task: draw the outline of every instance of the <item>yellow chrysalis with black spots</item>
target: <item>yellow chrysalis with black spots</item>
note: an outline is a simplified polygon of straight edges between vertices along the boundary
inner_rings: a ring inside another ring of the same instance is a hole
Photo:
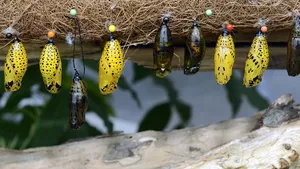
[[[4,70],[4,82],[5,90],[8,92],[14,92],[20,89],[22,82],[23,76],[24,76],[27,69],[28,64],[28,60],[25,48],[21,41],[19,40],[17,36],[15,36],[13,42],[10,46],[8,52],[8,53],[5,59]]]
[[[174,52],[174,47],[171,32],[168,26],[169,19],[168,17],[164,17],[161,25],[157,33],[155,38],[155,42],[153,48],[153,68],[156,76],[162,78],[168,76],[171,72],[172,67],[171,63],[173,58]]]
[[[295,22],[289,38],[287,51],[286,68],[288,75],[294,77],[300,74],[300,16],[296,16]]]
[[[110,33],[110,40],[106,42],[100,59],[99,69],[99,73],[98,76],[100,93],[103,94],[110,94],[116,90],[117,88],[117,84],[122,73],[124,65],[124,60],[121,46],[118,40]]]
[[[62,63],[60,55],[58,50],[56,46],[55,46],[52,38],[50,38],[47,43],[44,47],[41,54],[39,63],[40,69],[43,79],[44,84],[47,91],[53,94],[55,94],[59,92],[61,88],[62,78]]]
[[[257,86],[262,80],[262,76],[264,72],[267,68],[269,63],[269,54],[268,45],[267,41],[266,36],[260,29],[254,38],[249,52],[246,60],[245,67],[244,75],[243,84],[246,88]]]
[[[214,56],[214,64],[215,78],[217,83],[221,85],[225,85],[230,80],[234,63],[235,57],[235,47],[233,39],[231,34],[225,27],[221,35],[219,35],[216,46]]]

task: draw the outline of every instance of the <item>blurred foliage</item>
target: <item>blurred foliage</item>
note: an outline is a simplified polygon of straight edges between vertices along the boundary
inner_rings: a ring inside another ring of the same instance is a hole
[[[4,147],[18,149],[41,146],[48,146],[60,144],[67,141],[67,140],[103,134],[102,133],[87,123],[82,126],[80,130],[74,131],[69,128],[68,119],[68,97],[70,88],[72,81],[72,75],[68,75],[66,70],[68,61],[63,61],[63,82],[61,91],[57,94],[50,95],[45,89],[39,69],[39,65],[36,65],[29,67],[23,79],[22,88],[18,91],[10,94],[6,105],[0,109],[0,117],[6,114],[13,115],[20,113],[22,114],[23,118],[20,123],[15,123],[11,121],[0,118],[0,127],[1,125],[0,133],[1,147]],[[110,96],[104,96],[99,94],[97,83],[85,77],[84,81],[88,89],[89,104],[88,111],[92,111],[98,114],[102,119],[109,132],[113,132],[113,125],[108,116],[114,115],[114,111],[110,104]],[[43,106],[30,105],[22,108],[17,105],[25,98],[30,98],[33,94],[30,88],[34,85],[38,85],[39,89],[35,92],[50,97]],[[4,91],[3,84],[1,82],[1,91]],[[3,79],[3,72],[0,72],[1,79]]]
[[[140,124],[139,131],[151,130],[155,130],[160,131],[165,129],[168,124],[172,114],[172,107],[176,108],[177,112],[181,118],[181,122],[177,125],[176,129],[183,128],[187,126],[190,119],[192,110],[191,106],[182,101],[178,97],[178,92],[175,88],[172,82],[168,77],[164,78],[159,78],[154,75],[152,69],[148,69],[133,63],[133,69],[135,73],[132,81],[134,84],[148,77],[152,79],[155,85],[160,87],[164,89],[168,96],[168,102],[156,105],[151,109],[147,111],[146,115]]]
[[[234,72],[229,82],[225,85],[227,93],[227,97],[230,103],[231,103],[232,111],[232,117],[234,118],[237,114],[238,113],[243,100],[243,96],[244,96],[248,99],[249,103],[259,111],[260,111],[267,108],[269,105],[268,101],[262,96],[257,92],[256,87],[248,88],[243,87],[242,84],[242,78],[238,78]]]
[[[73,76],[68,74],[66,69],[69,61],[63,61],[63,82],[61,91],[57,94],[51,95],[45,89],[39,69],[38,65],[29,67],[23,79],[22,87],[19,91],[12,93],[0,93],[0,98],[5,97],[9,94],[8,100],[4,107],[0,107],[0,147],[4,147],[14,149],[21,149],[33,147],[57,145],[68,141],[68,140],[100,135],[106,132],[110,133],[114,131],[110,117],[115,116],[115,112],[111,104],[111,95],[100,95],[98,87],[98,79],[93,79],[85,76],[84,81],[88,89],[89,104],[88,111],[96,113],[102,119],[107,131],[100,131],[87,123],[81,127],[78,131],[71,130],[68,123],[68,96]],[[172,81],[168,78],[161,79],[155,76],[152,71],[136,64],[132,64],[134,73],[131,83],[123,76],[120,77],[118,89],[129,92],[132,98],[141,109],[142,105],[137,92],[130,84],[136,84],[146,79],[150,78],[155,85],[161,88],[166,92],[167,100],[152,107],[146,112],[144,117],[141,121],[138,131],[153,130],[162,131],[167,127],[172,116],[175,112],[180,119],[179,123],[175,125],[174,129],[184,128],[188,126],[192,115],[192,106],[182,100],[178,97],[179,92],[174,86]],[[268,103],[254,88],[246,89],[240,86],[240,81],[237,77],[233,76],[230,82],[225,86],[228,92],[228,98],[232,106],[233,118],[237,113],[242,103],[242,97],[246,96],[250,103],[261,110],[267,107]],[[21,100],[40,96],[39,100],[44,100],[46,104],[36,105],[27,105],[24,107],[20,107]],[[98,62],[87,60],[86,65],[88,69],[98,73]],[[0,91],[4,91],[3,81],[0,85]],[[3,79],[3,70],[0,74],[0,79]],[[17,120],[20,116],[22,120],[16,121]],[[35,91],[33,85],[37,89]]]

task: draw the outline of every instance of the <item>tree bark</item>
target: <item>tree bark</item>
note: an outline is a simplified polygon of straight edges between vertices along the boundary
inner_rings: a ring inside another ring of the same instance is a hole
[[[300,168],[298,161],[300,149],[300,123],[298,111],[300,110],[300,105],[293,105],[294,100],[289,93],[276,100],[269,108],[264,111],[256,113],[253,117],[235,119],[222,122],[199,128],[190,128],[168,132],[147,131],[130,135],[102,136],[79,141],[75,141],[57,146],[27,149],[20,151],[4,149],[0,149],[0,163],[1,169],[59,169],[63,168],[66,169],[114,169],[118,168],[127,169],[152,169],[156,168],[171,169],[255,169],[277,169]]]

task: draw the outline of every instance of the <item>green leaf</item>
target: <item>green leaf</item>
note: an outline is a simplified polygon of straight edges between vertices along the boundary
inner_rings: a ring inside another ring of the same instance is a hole
[[[22,99],[30,97],[31,93],[30,88],[35,84],[40,84],[44,83],[42,81],[41,75],[40,73],[37,75],[38,72],[40,72],[38,65],[34,65],[30,67],[29,67],[23,78],[21,88],[17,91],[12,93],[8,100],[6,105],[1,109],[0,110],[0,115],[2,111],[2,113],[9,112],[15,112],[18,110],[17,106],[18,104]]]
[[[135,90],[132,89],[132,88],[124,76],[122,75],[119,80],[118,85],[121,88],[119,89],[128,90],[130,92],[132,97],[136,102],[139,108],[141,108],[141,103],[140,99],[139,99],[137,94]]]
[[[188,123],[189,119],[190,121],[191,113],[191,109],[192,109],[190,105],[187,104],[182,101],[178,100],[175,105],[176,108],[184,124]]]
[[[32,147],[47,146],[57,145],[71,138],[78,138],[94,136],[102,133],[87,124],[86,124],[76,131],[71,130],[68,123],[69,114],[68,111],[68,96],[72,80],[72,76],[66,74],[66,66],[63,66],[63,75],[62,88],[60,92],[56,94],[51,94],[45,89],[39,69],[39,65],[35,65],[28,68],[28,69],[23,79],[22,88],[18,91],[13,93],[9,99],[7,105],[0,111],[0,115],[4,112],[10,112],[17,113],[22,112],[24,117],[21,123],[17,124],[9,121],[5,121],[0,118],[0,141],[2,146],[9,146],[12,148],[20,149]],[[110,96],[104,96],[99,93],[98,85],[90,80],[84,79],[87,87],[89,100],[89,110],[92,110],[99,114],[104,121],[109,131],[113,131],[113,126],[108,117],[114,114],[113,110],[109,103]],[[16,105],[24,98],[31,97],[30,89],[33,84],[40,84],[40,90],[52,96],[51,97],[44,107],[25,107],[19,111]],[[63,61],[63,65],[67,65],[67,61]],[[3,77],[3,72],[0,72],[0,77]],[[1,82],[1,86],[3,86]]]
[[[155,76],[152,76],[155,84],[159,86],[160,86],[165,89],[168,95],[169,101],[170,99],[171,104],[175,104],[177,102],[178,94],[177,90],[174,87],[171,81],[171,80],[166,77],[167,78],[159,78]]]
[[[57,145],[59,142],[59,140],[62,136],[64,131],[67,130],[69,114],[68,107],[68,96],[72,81],[72,76],[68,75],[66,71],[66,67],[63,67],[62,82],[62,87],[59,93],[55,94],[51,94],[45,90],[44,84],[40,87],[42,87],[44,92],[51,95],[51,98],[41,110],[41,113],[39,117],[39,121],[36,126],[36,132],[32,139],[31,143],[30,143],[29,147],[33,147],[48,146]],[[63,65],[67,65],[67,61],[63,61]]]
[[[43,108],[41,117],[41,121],[46,120],[50,120],[55,119],[60,120],[64,120],[68,119],[68,100],[69,92],[72,82],[72,76],[68,75],[66,71],[66,67],[64,67],[63,70],[62,78],[63,78],[62,82],[62,86],[60,92],[55,94],[51,94],[51,98]],[[47,92],[44,86],[41,86],[45,92],[45,93],[49,94],[51,93]],[[67,63],[64,63],[64,65],[67,65]]]
[[[137,83],[137,82],[142,80],[146,78],[146,77],[153,76],[153,72],[152,69],[146,68],[142,66],[135,64],[133,64],[134,76],[132,83],[133,81],[133,83]]]
[[[62,87],[61,91],[59,93],[52,95],[51,99],[43,109],[42,109],[39,123],[37,125],[37,130],[35,135],[34,136],[30,145],[30,147],[50,146],[59,144],[60,139],[68,128],[69,127],[68,120],[69,116],[68,103],[68,95],[69,91],[66,87]]]
[[[35,134],[33,137],[31,142],[29,146],[30,148],[33,147],[50,146],[59,144],[59,138],[62,137],[64,130],[66,130],[66,128],[68,124],[68,119],[41,119],[37,125],[36,127],[37,129]]]
[[[160,104],[159,104],[154,107],[147,112],[146,115],[140,124],[139,129],[138,131],[153,130],[158,131],[162,131],[167,125],[171,117],[171,104],[168,102]]]
[[[109,132],[112,132],[113,130],[113,125],[109,118],[109,116],[114,116],[114,114],[115,114],[113,109],[109,103],[111,96],[112,95],[101,95],[97,84],[96,84],[92,81],[88,79],[84,79],[88,92],[88,111],[93,111],[99,115],[102,119]]]
[[[227,84],[225,86],[227,93],[227,97],[231,105],[232,111],[232,117],[235,117],[237,114],[239,110],[242,103],[242,98],[241,85],[239,80],[233,75],[232,74],[231,78]]]
[[[92,98],[94,97],[89,97],[89,106],[88,111],[93,111],[99,115],[102,119],[103,120],[106,127],[109,133],[111,133],[113,130],[113,123],[111,122],[109,118],[109,114],[107,108],[104,103],[99,102],[95,102],[97,101]]]
[[[91,60],[86,60],[84,61],[87,68],[88,66],[90,68],[98,73],[99,65],[99,61]],[[100,52],[99,54],[99,59],[100,57]]]
[[[256,87],[251,87],[253,88],[248,88],[243,91],[244,94],[247,98],[250,104],[258,109],[258,111],[260,111],[266,109],[268,107],[270,103],[260,94],[258,92]]]
[[[22,113],[23,117],[22,121],[20,123],[16,123],[11,121],[3,120],[0,119],[0,125],[2,129],[0,131],[0,135],[3,137],[7,144],[7,146],[14,146],[12,147],[7,147],[10,148],[21,149],[26,148],[26,147],[31,140],[31,130],[32,126],[36,125],[38,119],[36,118],[38,114],[38,109],[40,108],[28,106],[21,109],[19,113]]]

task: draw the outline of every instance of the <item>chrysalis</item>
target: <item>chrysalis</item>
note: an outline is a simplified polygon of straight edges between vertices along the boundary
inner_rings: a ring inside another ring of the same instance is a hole
[[[168,17],[164,17],[161,25],[159,29],[155,38],[155,42],[153,50],[153,56],[154,70],[157,77],[163,78],[167,76],[171,73],[171,62],[173,58],[174,50],[171,32],[167,25],[168,21],[169,23],[169,19]]]
[[[76,39],[76,26],[78,26],[80,44],[81,48],[81,52],[84,69],[83,72],[83,76],[85,75],[84,54],[82,42],[80,25],[77,17],[76,16],[76,10],[74,9],[70,11],[70,12],[73,17],[72,18],[74,21],[74,40],[70,39],[68,39],[73,45],[73,66],[75,73],[72,84],[70,89],[69,96],[68,104],[69,106],[69,123],[70,127],[74,130],[78,130],[85,122],[85,114],[88,108],[88,101],[87,90],[84,83],[77,70],[75,64],[75,55],[76,47],[75,43]]]
[[[59,92],[61,88],[62,78],[62,63],[59,52],[57,48],[54,44],[53,37],[54,37],[54,33],[55,32],[52,31],[48,32],[48,38],[49,36],[48,42],[44,47],[41,54],[39,63],[40,69],[43,79],[44,84],[47,91],[53,94],[55,94]]]
[[[109,29],[110,33],[110,38],[106,43],[103,50],[100,60],[99,68],[99,72],[98,76],[100,93],[103,94],[110,94],[116,90],[118,81],[122,73],[124,65],[124,60],[122,51],[121,46],[118,40],[114,37],[112,33],[116,30],[115,26],[111,25],[110,25]]]
[[[295,22],[289,38],[288,44],[287,53],[286,67],[288,75],[294,77],[300,74],[300,16],[296,16]]]
[[[217,42],[214,57],[214,64],[215,78],[217,83],[221,85],[225,84],[230,80],[232,73],[233,66],[235,58],[235,47],[231,32],[233,30],[233,26],[231,24],[227,24],[225,29],[224,27],[222,34],[220,34],[218,39]]]
[[[190,33],[190,34],[187,39],[185,48],[184,57],[184,74],[189,75],[191,75],[197,73],[199,70],[201,62],[203,59],[205,55],[206,45],[206,43],[202,33],[201,29],[195,19]]]
[[[269,54],[268,45],[265,33],[267,31],[267,27],[263,26],[258,31],[256,35],[253,40],[251,47],[246,60],[245,67],[244,77],[243,81],[243,85],[248,88],[256,86],[261,82],[264,71],[267,69],[269,61]]]
[[[5,59],[4,70],[4,82],[5,90],[8,92],[14,92],[20,89],[21,88],[22,80],[27,70],[28,62],[28,60],[25,48],[21,41],[18,39],[17,35],[14,35],[14,39],[12,44],[11,44],[9,48],[8,53]],[[12,33],[7,33],[7,38],[8,38],[12,37]]]
[[[74,74],[72,85],[69,94],[69,123],[71,128],[75,130],[79,129],[85,122],[85,114],[87,110],[88,106],[88,100],[86,88],[84,83],[77,73]]]

